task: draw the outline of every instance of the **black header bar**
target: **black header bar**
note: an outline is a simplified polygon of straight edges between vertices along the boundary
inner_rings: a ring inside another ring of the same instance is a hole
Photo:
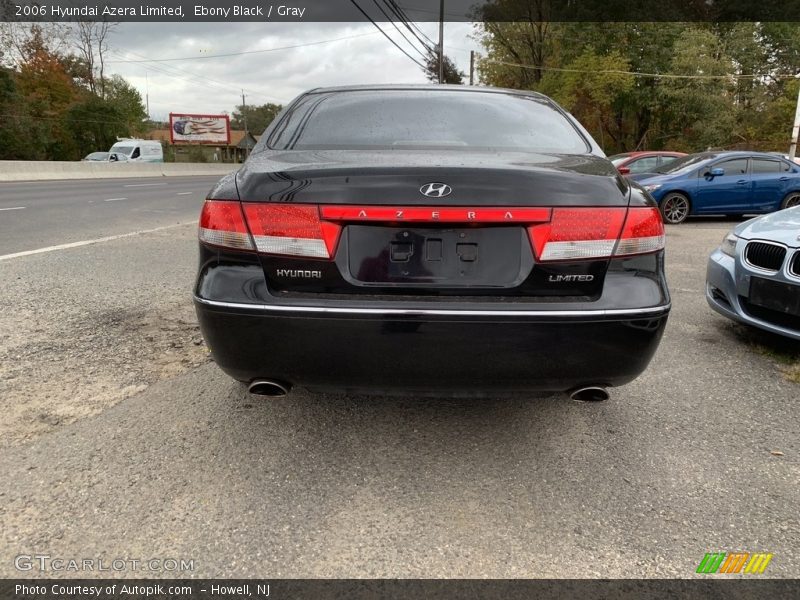
[[[797,598],[800,593],[800,582],[796,580],[758,579],[745,577],[724,579],[709,575],[707,578],[662,580],[423,580],[404,579],[396,580],[280,580],[246,580],[84,579],[52,579],[0,580],[0,597],[4,600],[250,600],[295,600],[302,599],[325,600],[370,600],[374,599],[433,600],[467,599],[484,600],[528,600],[532,598],[543,600],[560,600],[565,598],[620,599],[663,599],[670,598],[693,599],[764,599],[777,600]]]
[[[119,22],[365,22],[364,10],[375,22],[385,22],[394,15],[390,10],[380,11],[372,0],[292,0],[273,2],[269,0],[0,0],[0,21],[46,21],[104,20]],[[640,0],[445,0],[444,19],[449,22],[488,21],[590,21],[613,22],[702,21],[726,22],[743,21],[800,21],[800,0]],[[438,21],[440,9],[439,0],[397,0],[396,5],[404,18],[415,22]]]

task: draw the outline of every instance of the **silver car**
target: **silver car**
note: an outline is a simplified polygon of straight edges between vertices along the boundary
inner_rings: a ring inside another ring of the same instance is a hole
[[[706,283],[706,298],[712,309],[731,319],[781,335],[800,340],[800,206],[773,213],[743,222],[726,235],[719,248],[712,253],[708,261]]]

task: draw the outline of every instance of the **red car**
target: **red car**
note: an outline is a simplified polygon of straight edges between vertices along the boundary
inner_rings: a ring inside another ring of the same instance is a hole
[[[638,151],[609,156],[609,159],[622,175],[645,173],[653,172],[656,169],[667,164],[680,157],[686,156],[686,153],[666,151]]]

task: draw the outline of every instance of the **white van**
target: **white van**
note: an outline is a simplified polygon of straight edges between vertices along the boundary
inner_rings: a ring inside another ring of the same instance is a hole
[[[112,162],[123,161],[150,162],[155,162],[159,163],[163,162],[163,151],[161,143],[156,140],[126,139],[116,143],[110,148],[108,160]]]

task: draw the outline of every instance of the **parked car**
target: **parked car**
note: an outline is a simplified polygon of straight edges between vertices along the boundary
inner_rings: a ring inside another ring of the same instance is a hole
[[[108,161],[109,153],[107,152],[92,152],[83,158],[82,161],[99,162],[104,162]]]
[[[663,268],[664,226],[654,202],[641,189],[627,184],[583,127],[552,100],[537,93],[474,87],[437,85],[321,88],[299,96],[273,120],[242,169],[221,179],[205,201],[199,227],[200,265],[193,296],[201,327],[216,364],[255,393],[280,396],[296,385],[311,389],[468,395],[535,391],[569,391],[578,399],[606,399],[606,387],[626,384],[644,371],[659,343],[671,305]]]
[[[800,204],[800,166],[772,154],[735,151],[737,152],[710,152],[688,155],[658,170],[657,174],[631,176],[648,191],[658,203],[665,222],[675,224],[683,222],[688,216],[715,214],[736,215],[766,213]]]
[[[621,174],[626,175],[645,173],[652,173],[657,169],[666,166],[671,163],[676,159],[687,155],[685,153],[666,151],[637,151],[633,152],[625,153],[615,155],[608,157]]]
[[[712,309],[731,319],[781,335],[800,340],[800,205],[741,223],[723,239],[721,246],[711,254],[708,262],[706,282],[706,298]]]
[[[156,140],[125,139],[114,144],[109,151],[109,161],[163,162],[163,149],[160,142]]]

